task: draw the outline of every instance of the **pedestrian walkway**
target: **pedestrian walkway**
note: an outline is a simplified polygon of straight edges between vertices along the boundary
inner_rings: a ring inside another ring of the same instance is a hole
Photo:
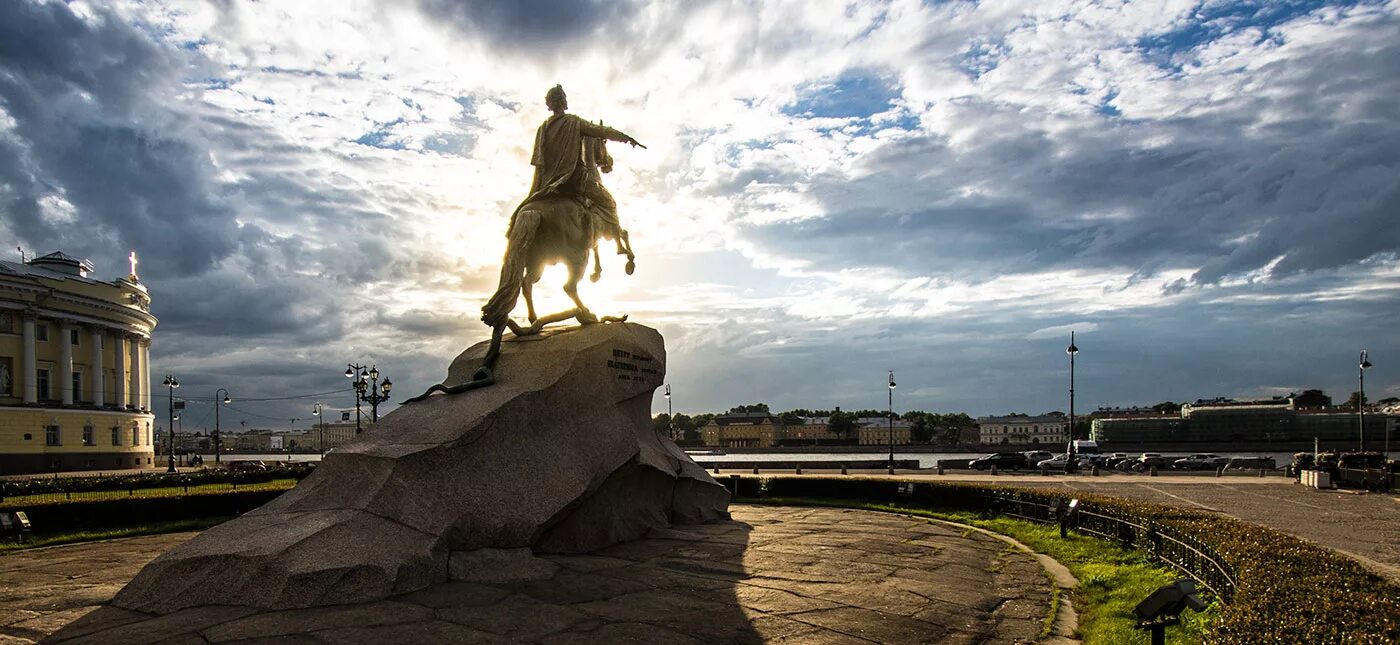
[[[1188,481],[1096,481],[1079,479],[1057,482],[1067,489],[1138,499],[1196,510],[1220,513],[1309,540],[1353,558],[1377,573],[1400,583],[1400,498],[1394,495],[1337,490],[1319,490],[1296,484],[1290,478],[1279,483],[1275,477],[1260,480],[1223,478]],[[1258,481],[1273,481],[1277,485],[1258,485]]]

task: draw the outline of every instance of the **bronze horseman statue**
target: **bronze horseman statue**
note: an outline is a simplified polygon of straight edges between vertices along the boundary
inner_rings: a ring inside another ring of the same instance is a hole
[[[636,264],[627,231],[621,228],[615,201],[601,183],[601,173],[611,172],[613,161],[606,149],[605,141],[617,141],[646,149],[636,139],[622,132],[568,113],[567,97],[561,85],[556,85],[547,92],[544,102],[553,114],[538,128],[531,161],[535,171],[530,192],[512,214],[506,235],[508,241],[497,290],[483,308],[482,321],[492,328],[491,344],[483,364],[470,382],[449,387],[438,384],[412,402],[436,392],[456,393],[494,383],[493,370],[505,328],[520,336],[538,333],[545,325],[574,318],[584,325],[601,321],[580,300],[576,288],[585,271],[590,250],[595,258],[591,281],[598,281],[601,271],[596,242],[601,237],[615,241],[618,255],[627,255],[626,273],[632,274]],[[565,263],[569,273],[563,289],[575,305],[573,309],[537,317],[531,291],[548,264]],[[522,293],[526,301],[529,326],[524,328],[509,317]],[[624,318],[602,317],[602,321],[620,321]]]

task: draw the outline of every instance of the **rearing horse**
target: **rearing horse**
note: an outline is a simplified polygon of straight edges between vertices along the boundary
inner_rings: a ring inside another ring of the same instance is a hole
[[[504,330],[509,327],[517,336],[537,333],[547,324],[575,318],[584,325],[601,321],[579,299],[577,288],[586,268],[590,250],[594,253],[596,267],[597,239],[600,235],[616,238],[619,250],[628,256],[627,273],[632,274],[635,264],[627,233],[618,226],[615,230],[602,231],[594,224],[600,217],[589,209],[598,208],[577,195],[553,194],[530,200],[515,213],[510,229],[498,288],[483,308],[482,320],[493,329],[491,343],[482,365],[469,382],[454,386],[435,385],[414,401],[438,391],[456,393],[494,383],[493,368],[499,353]],[[532,296],[533,284],[539,280],[545,267],[556,263],[564,263],[569,274],[562,288],[574,303],[576,308],[540,317],[535,314]],[[607,156],[600,139],[585,138],[586,181],[598,181],[597,161]],[[521,294],[525,295],[530,326],[522,327],[509,317]],[[624,321],[626,316],[601,318],[605,322]]]

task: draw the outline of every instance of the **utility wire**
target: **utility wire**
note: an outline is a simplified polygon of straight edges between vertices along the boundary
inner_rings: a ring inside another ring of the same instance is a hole
[[[254,402],[277,401],[312,398],[336,394],[349,393],[354,392],[354,387],[324,392],[277,397],[255,398],[239,398],[238,402]],[[220,400],[216,397],[176,397],[187,401],[202,402],[210,402]],[[154,398],[170,398],[169,392],[162,394],[153,392],[151,396]]]

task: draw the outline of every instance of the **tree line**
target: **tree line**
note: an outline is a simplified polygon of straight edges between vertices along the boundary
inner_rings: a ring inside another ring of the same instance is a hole
[[[857,420],[863,418],[887,418],[887,410],[864,409],[852,411],[811,409],[802,408],[773,413],[765,402],[732,407],[722,414],[766,414],[780,419],[782,424],[788,426],[802,425],[804,418],[817,417],[829,418],[828,429],[842,439],[853,437],[858,428]],[[975,420],[966,413],[938,413],[915,410],[898,414],[897,418],[909,423],[913,440],[920,443],[960,443],[961,432],[976,426]],[[700,429],[709,424],[719,414],[707,413],[693,415],[675,414],[673,419],[663,412],[653,417],[653,429],[659,432],[666,432],[672,429],[680,433],[683,439],[693,441],[701,439]]]

